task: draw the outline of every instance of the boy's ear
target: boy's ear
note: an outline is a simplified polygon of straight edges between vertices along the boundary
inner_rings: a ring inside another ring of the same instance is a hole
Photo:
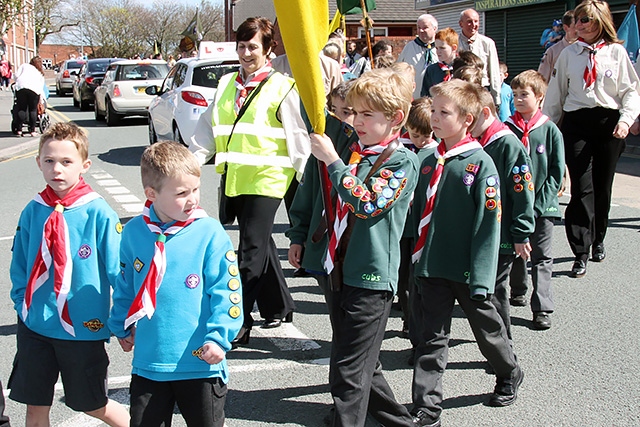
[[[81,171],[81,174],[83,174],[87,172],[90,167],[92,163],[93,162],[89,159],[88,159],[83,162],[83,167]]]
[[[155,190],[151,187],[145,187],[144,190],[145,197],[152,202],[155,201],[156,195],[156,194]]]
[[[399,127],[400,125],[403,121],[405,117],[405,114],[403,110],[396,110],[396,111],[393,117],[392,122],[393,127]]]

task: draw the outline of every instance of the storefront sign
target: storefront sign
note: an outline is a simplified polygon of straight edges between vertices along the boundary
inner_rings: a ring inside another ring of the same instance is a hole
[[[511,8],[521,6],[526,6],[534,4],[544,3],[553,1],[555,0],[475,0],[475,9],[478,11],[486,11],[491,10]]]

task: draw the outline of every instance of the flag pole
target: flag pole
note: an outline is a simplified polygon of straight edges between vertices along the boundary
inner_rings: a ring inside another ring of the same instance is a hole
[[[363,14],[363,25],[365,28],[366,39],[370,62],[371,68],[375,68],[371,41],[370,30],[372,26],[371,20],[367,12],[365,0],[360,0],[361,7]]]

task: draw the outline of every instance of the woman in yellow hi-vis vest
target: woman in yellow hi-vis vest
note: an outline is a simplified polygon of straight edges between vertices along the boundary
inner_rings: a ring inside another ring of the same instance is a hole
[[[309,137],[300,112],[300,99],[293,80],[273,70],[268,57],[274,45],[273,25],[267,18],[249,18],[239,26],[236,34],[238,54],[241,66],[239,72],[221,77],[214,100],[206,112],[201,116],[194,135],[189,142],[191,150],[204,165],[215,154],[216,171],[221,174],[224,196],[221,201],[220,218],[223,223],[232,223],[235,216],[238,220],[240,235],[238,256],[243,292],[244,322],[243,327],[235,341],[235,345],[248,343],[253,320],[251,312],[256,301],[264,318],[263,328],[272,328],[292,319],[294,303],[287,287],[275,244],[271,235],[276,212],[287,190],[297,174],[301,176],[310,151]]]

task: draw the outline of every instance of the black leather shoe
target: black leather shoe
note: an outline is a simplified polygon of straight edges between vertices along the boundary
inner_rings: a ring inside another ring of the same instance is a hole
[[[491,396],[487,404],[488,406],[497,407],[503,407],[511,405],[516,401],[518,389],[522,382],[524,377],[524,373],[518,365],[515,371],[510,378],[497,378],[494,392]]]
[[[522,307],[526,306],[528,302],[526,296],[524,295],[520,295],[516,296],[512,296],[509,300],[511,306],[515,306]]]
[[[579,278],[583,277],[586,273],[586,271],[587,261],[583,259],[579,258],[577,258],[574,262],[570,275],[570,276],[575,278]]]
[[[281,326],[283,320],[279,319],[265,319],[264,323],[261,326],[261,328],[266,329],[276,328]]]
[[[602,262],[605,258],[606,257],[606,253],[605,248],[603,243],[598,243],[593,246],[592,251],[592,261],[597,262]]]
[[[440,418],[435,420],[422,410],[419,410],[417,414],[413,418],[413,425],[417,427],[441,427],[441,422]]]
[[[548,312],[535,312],[533,315],[533,324],[535,329],[540,330],[545,330],[551,328],[551,320]]]
[[[235,339],[231,342],[233,348],[231,349],[236,348],[240,345],[246,345],[249,343],[250,335],[250,329],[249,329],[244,326],[242,326],[238,334]]]
[[[293,311],[290,312],[281,320],[285,323],[292,323],[293,321]]]

